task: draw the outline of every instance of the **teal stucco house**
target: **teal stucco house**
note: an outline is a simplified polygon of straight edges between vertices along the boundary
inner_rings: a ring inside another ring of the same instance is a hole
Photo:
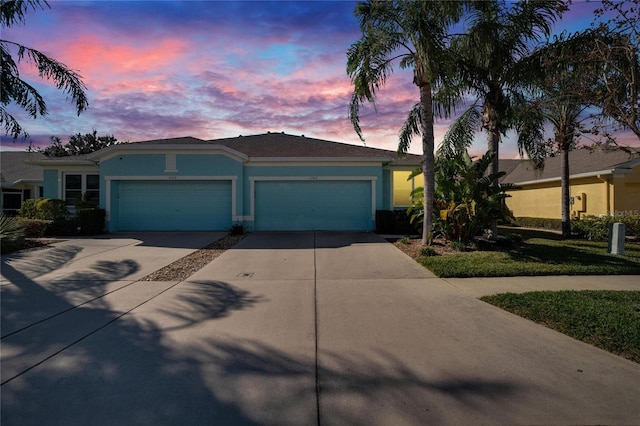
[[[251,231],[327,230],[374,230],[376,210],[389,210],[406,207],[409,193],[414,184],[406,179],[408,172],[420,166],[421,158],[415,154],[400,158],[396,152],[280,133],[267,133],[256,135],[210,140],[187,137],[118,144],[82,157],[51,158],[37,162],[44,168],[44,197],[64,199],[71,208],[80,197],[85,196],[95,200],[106,210],[106,225],[108,232],[123,231],[225,230],[236,224],[241,224]]]

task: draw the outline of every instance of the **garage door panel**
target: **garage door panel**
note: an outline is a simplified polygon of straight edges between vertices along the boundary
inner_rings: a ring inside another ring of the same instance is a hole
[[[371,181],[266,181],[256,182],[255,195],[255,226],[257,230],[369,230],[371,223],[372,207]]]
[[[119,200],[119,217],[120,229],[125,230],[220,230],[229,228],[231,224],[231,183],[227,181],[126,181],[120,183]]]

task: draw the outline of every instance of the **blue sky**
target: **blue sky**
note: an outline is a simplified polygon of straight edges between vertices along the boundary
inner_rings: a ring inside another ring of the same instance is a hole
[[[64,95],[38,78],[33,69],[24,66],[20,73],[44,95],[50,112],[48,116],[33,121],[14,107],[9,108],[27,129],[35,145],[46,145],[53,134],[65,140],[69,135],[97,130],[99,134],[112,134],[122,141],[135,141],[188,135],[205,139],[278,131],[356,144],[362,144],[353,130],[347,115],[351,85],[345,70],[347,49],[360,35],[352,1],[241,1],[235,2],[201,1],[65,1],[51,1],[51,9],[28,13],[26,25],[3,30],[3,37],[33,47],[61,61],[82,75],[88,88],[89,109],[78,117]],[[394,73],[380,93],[376,113],[370,107],[363,110],[362,125],[368,146],[389,149],[396,149],[398,131],[419,94],[408,71]],[[588,27],[593,19],[593,11],[600,2],[575,2],[556,28],[556,32]],[[501,148],[502,156],[514,159],[517,152],[514,143],[507,139]],[[29,145],[2,137],[2,149],[24,149]],[[435,131],[437,143],[447,130],[451,120],[438,120]],[[485,138],[479,134],[476,151],[484,150]],[[420,144],[417,140],[410,151],[420,153]]]

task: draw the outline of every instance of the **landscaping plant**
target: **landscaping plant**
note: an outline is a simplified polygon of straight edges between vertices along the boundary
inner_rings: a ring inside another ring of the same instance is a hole
[[[0,217],[0,248],[3,253],[15,250],[17,248],[21,245],[24,240],[24,230],[16,217],[7,216],[3,214]]]
[[[493,154],[489,151],[479,159],[475,161],[465,151],[461,153],[440,153],[436,159],[435,172],[437,186],[435,191],[433,224],[436,234],[440,234],[449,241],[464,245],[472,241],[473,237],[482,234],[484,230],[489,228],[494,220],[506,220],[512,217],[511,213],[506,207],[503,201],[508,196],[505,191],[516,189],[513,185],[495,185],[499,178],[503,176],[505,172],[487,173],[488,168],[492,164]],[[407,212],[411,217],[412,222],[422,220],[423,210],[421,192],[423,188],[417,188],[412,192],[413,202]]]

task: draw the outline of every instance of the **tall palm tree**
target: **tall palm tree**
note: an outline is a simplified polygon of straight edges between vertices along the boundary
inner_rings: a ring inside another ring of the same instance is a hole
[[[359,107],[365,103],[375,104],[377,90],[384,86],[388,75],[393,72],[393,65],[413,69],[413,82],[419,89],[419,102],[414,106],[401,130],[398,150],[399,154],[406,154],[413,136],[419,134],[422,138],[423,157],[422,164],[424,183],[424,216],[422,240],[423,244],[430,244],[432,237],[432,223],[434,180],[434,135],[433,126],[434,116],[433,101],[434,89],[440,86],[447,74],[443,69],[450,61],[443,59],[450,28],[461,17],[464,3],[446,1],[368,0],[357,3],[355,14],[359,21],[362,37],[350,46],[347,53],[347,72],[351,78],[354,88],[350,106],[350,117],[356,132],[364,141],[359,119]],[[446,113],[451,106],[456,94],[443,91],[440,95],[441,105]]]
[[[502,137],[514,124],[514,98],[519,97],[520,87],[529,80],[531,71],[526,59],[532,50],[534,43],[549,36],[553,24],[567,8],[564,0],[532,1],[521,0],[515,3],[499,1],[479,2],[470,12],[468,20],[469,28],[466,33],[455,38],[451,46],[458,60],[457,79],[461,89],[467,89],[476,99],[468,112],[464,113],[443,144],[459,144],[456,151],[463,151],[473,143],[474,130],[484,129],[487,133],[488,149],[494,154],[490,172],[494,174],[499,171],[499,145]],[[492,231],[496,232],[496,223],[494,222]]]
[[[29,135],[16,119],[4,107],[14,102],[30,116],[36,118],[47,114],[47,108],[44,99],[35,88],[20,78],[19,68],[17,64],[24,60],[33,64],[38,70],[40,76],[45,79],[51,79],[57,88],[66,92],[75,103],[78,115],[88,107],[88,100],[85,92],[86,88],[79,75],[65,65],[47,56],[39,51],[9,40],[0,39],[1,72],[0,99],[0,123],[4,128],[5,133],[16,139],[21,135],[25,138]],[[25,22],[25,14],[31,9],[44,9],[50,6],[46,0],[2,0],[0,7],[0,28],[6,28]],[[12,57],[11,51],[15,51],[16,60]]]
[[[532,97],[520,112],[518,130],[518,144],[521,155],[526,153],[535,165],[540,168],[544,167],[545,157],[551,153],[559,152],[562,156],[561,169],[561,202],[562,234],[565,239],[571,236],[570,217],[570,185],[569,154],[574,148],[581,133],[589,131],[589,127],[583,123],[591,123],[594,117],[602,112],[592,109],[596,99],[585,98],[584,93],[592,91],[599,83],[603,63],[599,58],[594,60],[589,54],[596,42],[589,32],[568,36],[564,34],[556,38],[554,42],[544,46],[531,56],[531,62],[538,62],[537,69],[543,69]],[[544,127],[547,122],[553,126],[553,139],[546,143]]]

